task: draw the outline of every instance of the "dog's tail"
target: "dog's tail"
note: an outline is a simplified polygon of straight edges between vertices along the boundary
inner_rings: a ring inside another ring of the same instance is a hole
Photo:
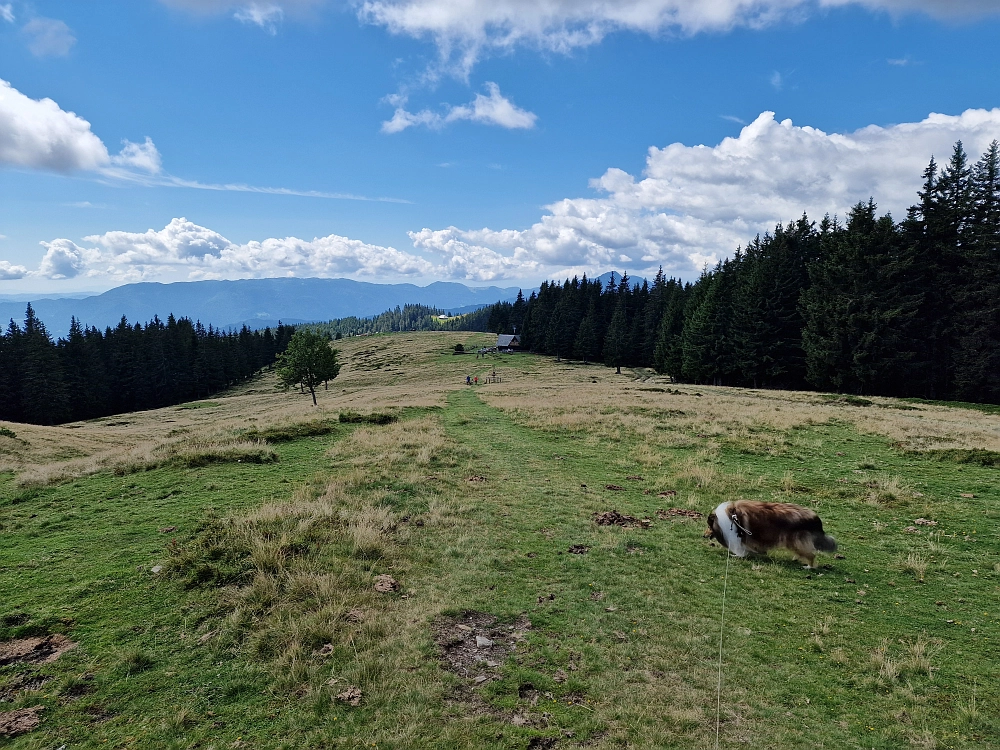
[[[837,550],[837,543],[835,538],[829,534],[819,533],[814,536],[814,547],[819,551],[832,553]]]

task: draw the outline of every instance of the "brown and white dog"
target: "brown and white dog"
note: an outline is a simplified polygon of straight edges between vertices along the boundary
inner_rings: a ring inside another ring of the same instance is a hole
[[[809,568],[814,567],[817,551],[834,552],[837,548],[836,539],[824,533],[821,519],[814,511],[794,504],[739,500],[731,502],[723,502],[707,517],[708,529],[703,536],[717,540],[736,557],[745,557],[748,553],[765,554],[768,550],[778,547],[788,549]]]

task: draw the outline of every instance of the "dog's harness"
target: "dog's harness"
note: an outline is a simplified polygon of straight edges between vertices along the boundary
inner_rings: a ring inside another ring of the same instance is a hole
[[[739,523],[737,513],[733,512],[730,514],[731,530],[734,530],[737,535],[741,540],[746,536],[752,536],[752,532]]]

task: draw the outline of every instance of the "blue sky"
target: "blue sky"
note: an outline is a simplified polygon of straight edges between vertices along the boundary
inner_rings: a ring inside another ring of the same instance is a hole
[[[97,291],[130,281],[269,276],[344,276],[366,280],[524,284],[577,272],[666,270],[687,279],[778,221],[839,212],[870,195],[899,217],[912,198],[930,154],[943,160],[959,137],[975,157],[1000,133],[1000,90],[995,42],[1000,36],[998,0],[605,0],[358,0],[136,0],[95,3],[0,0],[0,273],[0,293]]]

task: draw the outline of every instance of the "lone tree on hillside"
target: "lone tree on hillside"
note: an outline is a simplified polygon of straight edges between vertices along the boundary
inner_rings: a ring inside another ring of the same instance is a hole
[[[316,388],[320,383],[324,383],[337,377],[341,366],[337,359],[338,351],[330,347],[329,337],[307,330],[298,330],[292,337],[285,352],[278,355],[276,360],[278,377],[286,388],[297,384],[310,392],[314,405],[317,405]]]

